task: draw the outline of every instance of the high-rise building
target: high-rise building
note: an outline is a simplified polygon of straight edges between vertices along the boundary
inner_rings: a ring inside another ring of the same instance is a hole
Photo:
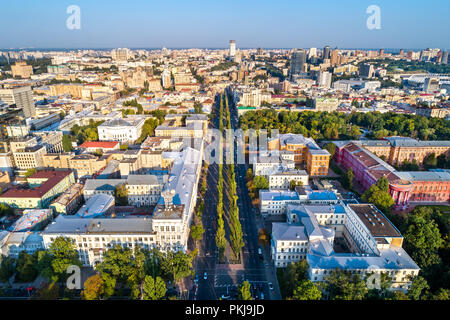
[[[112,59],[118,61],[126,61],[131,57],[131,53],[129,49],[127,48],[117,48],[119,49],[112,50],[111,53]]]
[[[163,88],[166,89],[170,87],[171,87],[172,82],[171,79],[171,72],[166,68],[165,67],[161,75]]]
[[[33,68],[31,65],[27,65],[26,62],[22,61],[17,61],[13,66],[12,64],[11,69],[13,77],[28,78],[30,78],[33,73]]]
[[[323,59],[330,59],[330,55],[331,51],[330,46],[325,46],[323,50]]]
[[[330,62],[331,66],[335,66],[339,64],[339,54],[338,50],[333,50],[330,55]]]
[[[402,58],[404,55],[404,49],[401,49],[399,53],[399,54]]]
[[[318,86],[320,87],[329,88],[331,87],[332,77],[331,73],[329,72],[320,72],[318,78]]]
[[[448,64],[448,51],[443,51],[442,55],[441,64]]]
[[[374,67],[373,65],[364,63],[360,66],[359,71],[360,77],[365,78],[371,78],[373,77],[375,72]]]
[[[305,68],[306,60],[306,51],[302,49],[295,49],[292,54],[291,59],[290,74],[291,76],[300,74],[300,73],[304,72]]]
[[[8,89],[0,89],[0,100],[10,105],[16,105],[16,107],[22,109],[23,115],[24,113],[25,118],[29,118],[35,116],[36,112],[33,98],[32,91],[30,86],[23,86],[25,87],[20,87]]]
[[[229,45],[229,56],[234,57],[236,53],[236,41],[234,40],[230,40]]]
[[[310,48],[308,54],[308,59],[312,59],[310,58],[317,56],[317,48]]]

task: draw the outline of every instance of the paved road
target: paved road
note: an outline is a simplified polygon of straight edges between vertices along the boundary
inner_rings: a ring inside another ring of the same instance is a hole
[[[242,260],[244,269],[238,270],[223,269],[217,268],[217,259],[218,255],[215,240],[215,235],[217,228],[217,202],[218,164],[210,164],[207,175],[207,191],[205,195],[205,210],[202,221],[205,229],[204,239],[199,244],[199,254],[194,266],[198,280],[198,288],[191,291],[190,298],[200,300],[213,300],[218,299],[223,295],[229,295],[232,290],[236,290],[237,286],[246,280],[250,282],[255,296],[261,296],[260,292],[264,292],[264,299],[280,299],[279,293],[270,258],[270,254],[268,248],[262,248],[263,252],[262,258],[258,253],[258,228],[263,227],[263,222],[257,219],[247,190],[245,176],[249,164],[239,164],[235,165],[237,185],[238,203],[242,228],[244,235],[244,244]],[[231,116],[232,128],[238,128],[238,120],[237,109],[229,100]],[[219,113],[219,97],[216,97],[215,108],[217,116]],[[219,120],[216,116],[213,122],[213,128],[219,128]],[[269,290],[268,282],[274,283],[275,290]],[[202,278],[206,271],[207,279]],[[235,161],[237,148],[235,144]]]

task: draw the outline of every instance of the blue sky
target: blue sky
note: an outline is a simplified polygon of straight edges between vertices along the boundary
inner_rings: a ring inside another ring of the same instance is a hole
[[[163,0],[89,0],[84,1],[70,0],[14,0],[1,4],[0,35],[0,48],[80,48],[143,47],[147,48],[206,47],[227,47],[229,39],[235,39],[238,47],[288,48],[295,47],[322,47],[326,45],[342,48],[419,48],[434,47],[450,49],[450,0],[444,0],[309,0]],[[367,15],[366,8],[370,5],[378,5],[381,10],[381,30],[369,30],[366,26]],[[66,21],[69,16],[66,12],[68,5],[78,5],[81,10],[81,30],[70,30],[66,28]]]

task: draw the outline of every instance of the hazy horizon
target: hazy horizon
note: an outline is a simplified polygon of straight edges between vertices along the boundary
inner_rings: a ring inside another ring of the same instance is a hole
[[[213,2],[204,0],[178,0],[156,1],[132,0],[127,2],[98,0],[60,1],[45,0],[41,1],[21,0],[2,4],[3,15],[0,25],[5,32],[0,33],[0,46],[1,50],[41,48],[68,49],[88,48],[93,49],[125,47],[132,48],[226,48],[230,39],[236,40],[238,48],[322,48],[326,45],[341,48],[437,48],[446,49],[450,47],[450,20],[448,16],[450,1],[444,0],[419,1],[355,0],[340,1],[324,0],[318,2],[293,0],[248,0],[244,2],[235,0]],[[372,5],[378,5],[381,15],[381,29],[368,30],[366,23],[369,15],[365,10]],[[70,14],[65,11],[73,4],[80,7],[80,29],[69,30],[65,25]]]

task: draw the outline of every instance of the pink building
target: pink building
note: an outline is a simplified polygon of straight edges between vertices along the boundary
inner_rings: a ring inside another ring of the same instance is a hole
[[[387,178],[389,182],[389,190],[394,202],[396,208],[405,208],[408,206],[409,200],[413,186],[413,182],[399,175],[396,169],[369,151],[352,142],[344,141],[335,142],[337,147],[334,157],[337,163],[346,169],[352,168],[356,180],[362,185],[365,190],[378,181],[383,176]]]

